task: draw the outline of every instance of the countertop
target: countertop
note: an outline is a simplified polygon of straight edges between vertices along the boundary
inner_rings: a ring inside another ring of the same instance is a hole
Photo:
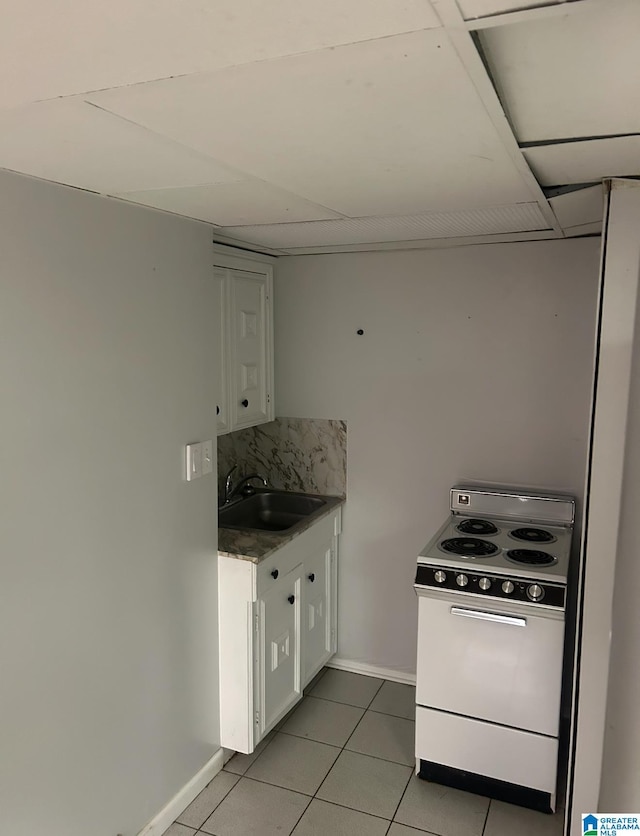
[[[223,556],[250,561],[257,564],[287,543],[294,539],[319,521],[333,512],[344,504],[345,498],[333,496],[322,496],[326,503],[322,509],[311,515],[301,523],[286,531],[276,532],[252,530],[218,529],[218,553]]]

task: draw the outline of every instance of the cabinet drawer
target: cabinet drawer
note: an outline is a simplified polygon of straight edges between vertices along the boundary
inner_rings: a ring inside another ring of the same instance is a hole
[[[338,510],[314,524],[306,531],[265,559],[257,567],[257,596],[260,597],[287,574],[304,561],[309,554],[314,554],[322,544],[331,542],[336,533]]]
[[[257,572],[257,595],[260,597],[273,587],[281,583],[287,574],[295,568],[301,563],[301,553],[299,549],[294,550],[282,549],[277,552],[258,565]]]

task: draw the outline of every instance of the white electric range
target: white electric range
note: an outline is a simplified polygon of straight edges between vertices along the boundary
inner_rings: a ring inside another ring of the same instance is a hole
[[[416,768],[421,777],[547,812],[555,810],[566,591],[575,508],[573,497],[482,487],[457,487],[451,490],[450,516],[419,555],[415,583],[418,600],[418,645],[416,707]]]

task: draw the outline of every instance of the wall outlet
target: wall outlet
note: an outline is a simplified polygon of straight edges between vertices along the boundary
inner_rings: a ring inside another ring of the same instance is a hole
[[[202,442],[202,475],[204,476],[213,472],[213,445],[211,440]]]
[[[198,442],[186,445],[186,481],[192,481],[202,476],[202,444]]]

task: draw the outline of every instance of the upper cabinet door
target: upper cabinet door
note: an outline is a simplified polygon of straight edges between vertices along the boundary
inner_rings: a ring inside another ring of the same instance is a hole
[[[229,344],[228,293],[227,270],[219,267],[214,267],[214,280],[216,288],[217,311],[215,320],[218,331],[218,335],[216,407],[217,433],[219,435],[228,432],[230,428],[229,419],[229,376],[228,372],[229,362]]]
[[[232,349],[230,399],[230,414],[232,429],[250,426],[268,421],[272,419],[271,388],[271,362],[270,276],[266,273],[256,273],[232,269],[228,270],[231,301]]]

